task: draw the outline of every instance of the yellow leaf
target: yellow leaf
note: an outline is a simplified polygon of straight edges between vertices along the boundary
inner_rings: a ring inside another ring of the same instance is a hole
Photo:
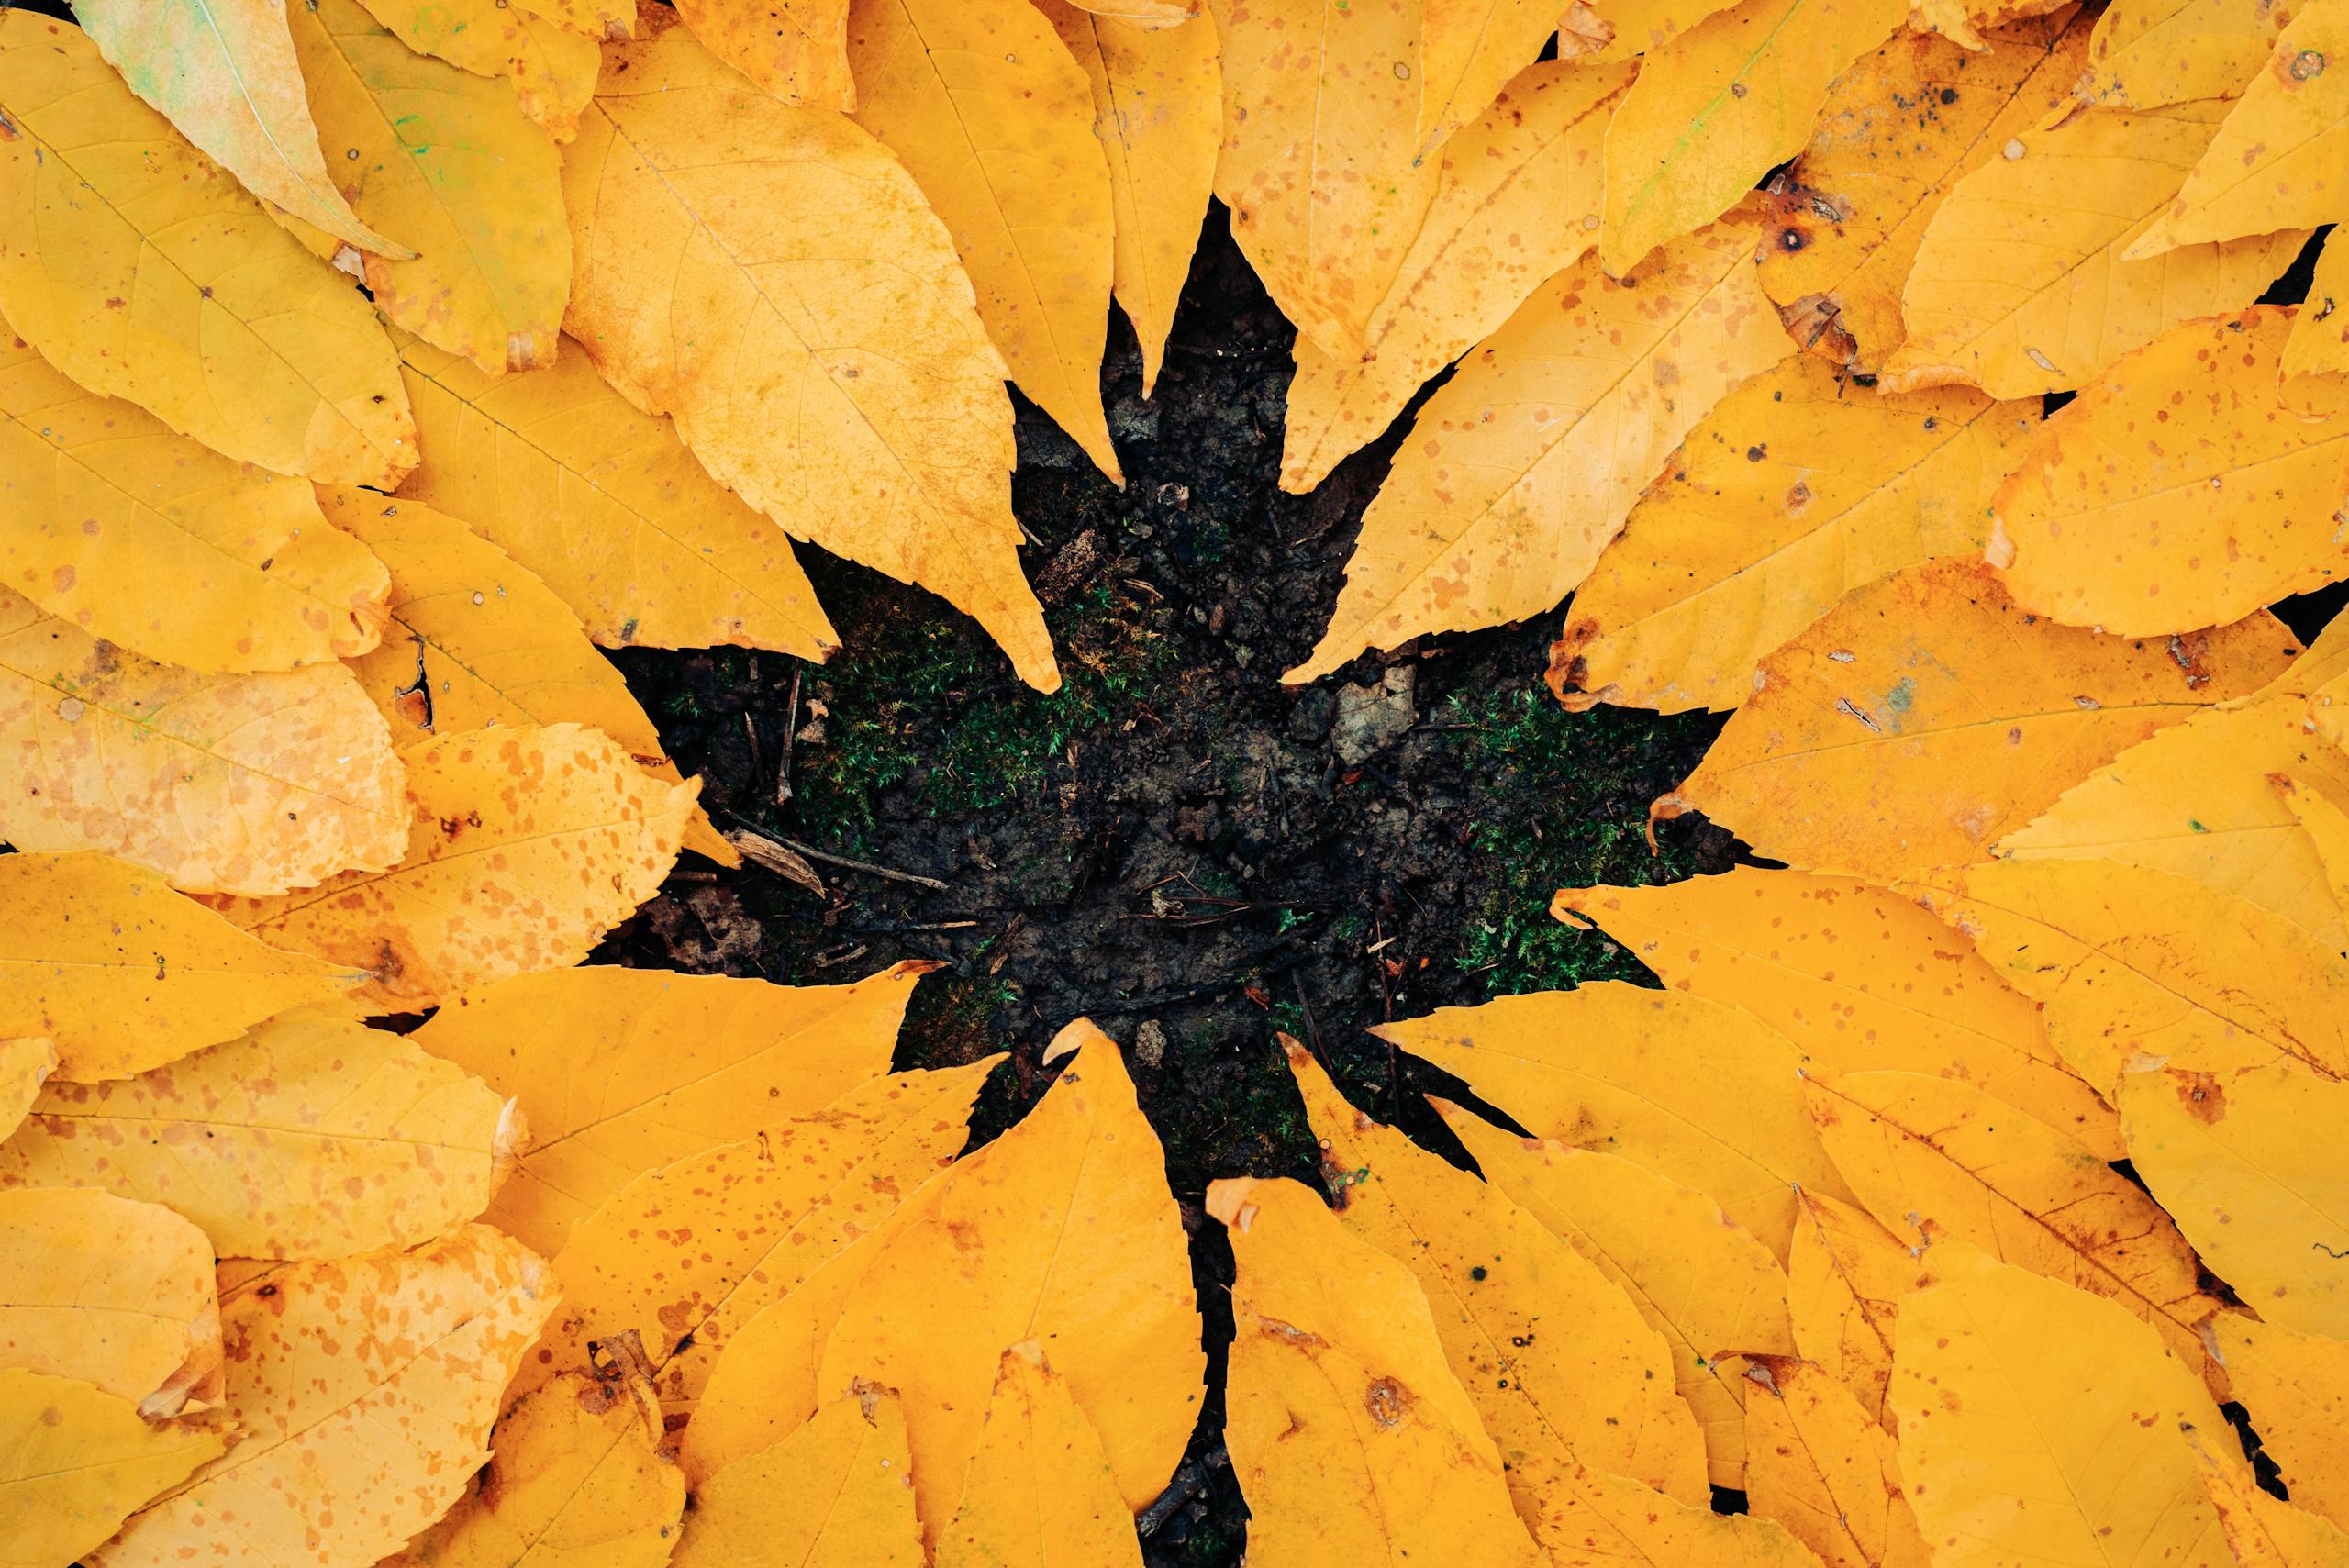
[[[307,484],[232,462],[163,426],[134,404],[84,393],[0,322],[0,540],[10,584],[49,612],[145,657],[199,670],[237,673],[285,668],[366,653],[380,640],[385,571],[362,546],[323,522]]]
[[[1107,18],[1153,30],[1162,30],[1189,22],[1205,14],[1200,8],[1200,0],[1086,0],[1078,8]]]
[[[2301,1334],[2239,1314],[2222,1314],[2211,1320],[2216,1347],[2227,1368],[2233,1396],[2246,1406],[2265,1452],[2277,1464],[2281,1479],[2294,1503],[2341,1527],[2349,1519],[2349,1474],[2339,1460],[2340,1435],[2349,1418],[2349,1343],[2324,1337]]]
[[[1,955],[0,1037],[41,1036],[55,1041],[61,1077],[86,1083],[141,1073],[198,1048],[233,1039],[265,1018],[294,1007],[330,1003],[363,977],[307,957],[269,950],[201,906],[171,891],[154,873],[97,854],[19,853],[0,858],[0,907],[7,911],[6,953]]]
[[[1791,1240],[1798,1189],[1852,1195],[1820,1145],[1803,1105],[1799,1051],[1786,1039],[1740,1010],[1673,992],[1656,992],[1621,983],[1601,983],[1569,991],[1500,997],[1479,1007],[1453,1008],[1380,1026],[1372,1032],[1454,1074],[1538,1136],[1618,1154],[1709,1197],[1783,1262]]]
[[[1597,1262],[1495,1182],[1480,1181],[1355,1111],[1300,1045],[1285,1040],[1288,1061],[1319,1144],[1319,1173],[1345,1230],[1403,1265],[1419,1283],[1449,1364],[1508,1465],[1510,1491],[1520,1502],[1580,1463],[1631,1478],[1692,1503],[1706,1504],[1708,1443],[1676,1390],[1676,1350]],[[1742,1458],[1733,1426],[1711,1455],[1713,1484],[1737,1486]]]
[[[349,672],[332,663],[254,674],[204,674],[152,663],[97,639],[0,587],[0,725],[13,787],[0,812],[0,835],[22,851],[102,850],[156,871],[183,890],[270,894],[317,882],[347,867],[381,867],[396,859],[406,819],[400,767],[383,723]]]
[[[1422,161],[1456,132],[1483,117],[1513,78],[1534,62],[1559,25],[1557,6],[1543,0],[1424,0],[1422,11],[1420,91],[1414,146],[1416,158]]]
[[[1388,649],[1426,631],[1480,628],[1548,611],[1579,584],[1647,484],[1690,428],[1731,388],[1796,351],[1759,287],[1753,259],[1757,229],[1741,217],[1677,241],[1631,286],[1602,276],[1593,255],[1552,277],[1462,363],[1456,374],[1424,405],[1368,512],[1330,624],[1308,659],[1282,678],[1295,684],[1330,673],[1365,647]]]
[[[906,1006],[927,964],[907,962],[852,984],[787,988],[756,980],[599,966],[518,976],[452,999],[410,1038],[424,1050],[482,1078],[499,1094],[516,1098],[531,1131],[531,1145],[489,1211],[489,1219],[545,1254],[560,1254],[573,1228],[643,1171],[754,1135],[771,1122],[812,1115],[858,1085],[886,1072]]]
[[[348,281],[310,255],[254,200],[132,95],[78,28],[32,12],[0,13],[0,111],[13,133],[0,141],[0,207],[21,216],[0,235],[0,310],[56,368],[93,393],[126,398],[222,453],[276,472],[333,482],[389,485],[417,462],[416,430],[381,326]]]
[[[1206,1207],[1226,1228],[1236,1261],[1225,1437],[1239,1485],[1250,1506],[1249,1557],[1264,1568],[1337,1568],[1423,1559],[1471,1568],[1531,1568],[1543,1560],[1512,1510],[1501,1457],[1450,1369],[1422,1293],[1407,1269],[1346,1232],[1311,1191],[1293,1182],[1244,1179],[1211,1183]]]
[[[2076,1141],[1965,1084],[1912,1073],[1879,1072],[1812,1076],[1809,1096],[1820,1138],[1861,1201],[1900,1241],[1931,1249],[1952,1236],[2005,1262],[2108,1298],[2154,1327],[2199,1369],[2207,1358],[2199,1327],[2220,1305],[2199,1290],[2195,1257],[2166,1215],[2140,1189]],[[1937,1272],[1943,1262],[1935,1251],[1928,1255]]]
[[[2142,109],[2194,100],[2236,97],[2267,57],[2281,28],[2298,14],[2299,6],[2265,4],[2245,6],[2224,0],[2115,0],[2097,20],[2088,62],[2075,95],[2084,106]]]
[[[522,112],[561,142],[575,136],[581,114],[595,91],[601,64],[600,29],[588,36],[566,28],[521,0],[361,0],[379,22],[417,52],[442,59],[481,76],[507,78]],[[623,6],[633,18],[633,4]]]
[[[1932,873],[1904,887],[1965,933],[2015,988],[2043,1004],[2051,1043],[2091,1084],[2109,1095],[2137,1055],[2162,1057],[2182,1070],[2218,1071],[2292,1058],[2323,1074],[2349,1078],[2349,964],[2288,921],[2244,902],[2160,871],[2099,861],[2014,861]]]
[[[685,1486],[674,1459],[664,1451],[661,1409],[649,1384],[620,1357],[608,1374],[563,1373],[507,1408],[490,1435],[494,1454],[478,1482],[437,1525],[383,1563],[385,1568],[662,1568],[676,1546],[685,1498]]]
[[[820,662],[838,641],[782,529],[715,483],[681,444],[669,419],[640,412],[607,384],[578,348],[527,376],[497,379],[416,339],[402,339],[403,375],[431,456],[400,487],[400,495],[452,515],[547,583],[602,646],[688,647],[729,644],[771,648]]]
[[[1742,1008],[1786,1036],[1803,1052],[1835,1071],[1895,1069],[1962,1079],[2039,1118],[2113,1160],[2123,1154],[2115,1114],[2070,1069],[2050,1043],[2034,1003],[2009,989],[1965,940],[1903,896],[1854,880],[1749,867],[1659,886],[1561,890],[1552,908],[1561,920],[1577,913],[1596,922],[1673,990]]]
[[[1940,555],[1974,553],[1989,538],[1989,500],[2042,422],[2035,403],[1997,403],[1965,388],[1887,395],[1847,384],[1817,355],[1799,355],[1751,380],[1718,403],[1636,506],[1575,595],[1562,640],[1552,650],[1552,686],[1572,708],[1604,701],[1671,712],[1733,708],[1748,697],[1759,662],[1860,585]]]
[[[150,1419],[176,1415],[191,1397],[206,1401],[219,1395],[222,1356],[211,1243],[199,1229],[170,1209],[88,1189],[43,1188],[0,1193],[0,1364],[82,1381],[133,1403]]]
[[[1428,380],[1505,322],[1538,286],[1585,254],[1595,241],[1603,172],[1601,153],[1608,117],[1633,74],[1633,67],[1559,61],[1532,64],[1508,83],[1492,107],[1446,142],[1425,219],[1365,326],[1361,355],[1333,357],[1299,334],[1285,416],[1281,488],[1299,495],[1311,491],[1348,455],[1380,437]]]
[[[1561,56],[1617,62],[1653,50],[1724,7],[1724,0],[1572,0],[1562,22],[1559,39]]]
[[[344,159],[343,180],[360,211],[398,229],[420,252],[411,260],[364,254],[364,278],[377,306],[392,321],[492,373],[531,368],[554,358],[570,277],[570,239],[562,199],[559,156],[495,83],[411,50],[353,0],[306,0],[288,12],[320,132]]]
[[[698,785],[663,783],[637,771],[626,751],[597,730],[566,725],[460,731],[415,744],[404,752],[413,817],[406,855],[388,872],[346,873],[302,892],[273,898],[215,901],[221,913],[268,943],[368,971],[372,981],[354,995],[384,1012],[419,1012],[472,987],[510,976],[579,963],[603,934],[655,893],[675,859]]]
[[[1141,1568],[1142,1561],[1133,1524],[1097,1435],[1061,1379],[1029,1342],[1005,1351],[988,1404],[985,1429],[958,1510],[940,1541],[936,1568]]]
[[[953,1513],[1002,1350],[1032,1338],[1100,1433],[1121,1494],[1136,1511],[1156,1498],[1172,1474],[1197,1418],[1204,1362],[1183,1225],[1166,1184],[1161,1143],[1139,1110],[1116,1043],[1082,1019],[1064,1029],[1046,1056],[1075,1053],[1044,1098],[1016,1128],[952,1167],[900,1212],[896,1227],[848,1293],[821,1358],[818,1390],[829,1396],[865,1378],[896,1389],[905,1407],[926,1535],[934,1542]]]
[[[674,784],[682,780],[652,722],[630,695],[619,672],[596,651],[573,613],[540,578],[462,523],[420,503],[395,501],[365,491],[332,491],[318,497],[336,524],[362,541],[391,571],[388,615],[398,635],[366,657],[348,662],[389,726],[396,745],[460,730],[575,722],[601,730],[619,744],[649,776]],[[729,865],[740,861],[696,805],[685,844]]]
[[[1340,360],[1360,357],[1369,317],[1394,280],[1436,188],[1438,164],[1416,160],[1419,101],[1421,0],[1343,5],[1320,0],[1218,0],[1212,9],[1223,55],[1222,141],[1214,190],[1230,209],[1230,234],[1281,312],[1324,353]]]
[[[1798,1194],[1798,1212],[1788,1272],[1788,1305],[1794,1340],[1803,1358],[1840,1379],[1872,1418],[1891,1429],[1884,1396],[1893,1361],[1895,1327],[1900,1296],[1931,1278],[1920,1248],[1909,1249],[1862,1209],[1817,1194]]]
[[[2231,1452],[2222,1460],[2205,1440],[2188,1442],[2210,1498],[2223,1526],[2238,1568],[2339,1568],[2349,1563],[2349,1534],[2321,1518],[2272,1496],[2256,1485],[2243,1463]],[[2230,1434],[2222,1432],[2211,1435],[2222,1445]]]
[[[1759,853],[1806,870],[1887,882],[1921,868],[1978,861],[2008,831],[2030,820],[2072,784],[2129,746],[2210,704],[2252,692],[2279,672],[2293,645],[2267,614],[2184,639],[2136,641],[2055,625],[2015,607],[1987,567],[1950,559],[1911,568],[1854,591],[1763,662],[1753,695],[1736,711],[1694,774],[1656,807],[1660,816],[1693,806],[1735,831]]]
[[[2349,1086],[2311,1073],[2296,1062],[2279,1062],[2261,1067],[2212,1073],[2158,1069],[2129,1072],[2121,1080],[2119,1098],[2132,1165],[2199,1253],[2205,1264],[2266,1320],[2306,1333],[2349,1338],[2349,1296],[2337,1262],[2349,1253],[2349,1169],[2337,1131],[2349,1106]]]
[[[2305,230],[2190,250],[2153,261],[2125,259],[2210,143],[2227,106],[2208,100],[2137,112],[2085,112],[2054,128],[2020,130],[1947,194],[1925,231],[1901,297],[1908,339],[1885,367],[1884,386],[1894,389],[1958,382],[2008,399],[2071,389],[2093,380],[2116,361],[2187,319],[2244,307],[2288,266],[2307,237]]]
[[[1017,567],[1019,530],[1008,506],[1013,429],[1001,359],[987,338],[948,233],[887,147],[837,114],[787,106],[753,89],[674,26],[642,42],[610,46],[610,79],[565,157],[565,195],[573,231],[573,292],[566,326],[613,384],[641,408],[675,417],[679,434],[717,479],[801,536],[905,582],[919,582],[967,611],[1005,648],[1022,678],[1048,692],[1059,684],[1040,608]],[[693,329],[712,319],[729,324],[723,334]],[[489,526],[484,508],[451,507]],[[874,268],[893,281],[875,291]]]
[[[321,152],[322,138],[304,94],[305,78],[289,29],[291,13],[282,0],[84,0],[73,11],[92,40],[142,99],[168,117],[181,133],[260,197],[355,247],[403,259],[415,254],[397,238],[387,239],[355,213],[331,178]]]
[[[0,1140],[6,1140],[23,1123],[42,1087],[57,1068],[58,1053],[53,1042],[44,1037],[0,1038]]]
[[[680,0],[677,12],[712,52],[783,102],[852,112],[858,107],[857,92],[847,53],[847,29],[852,0]]]
[[[2053,418],[1997,495],[1998,529],[1987,553],[2017,605],[2063,622],[2132,636],[2186,631],[2234,620],[2277,600],[2320,587],[2349,571],[2349,539],[2336,516],[2349,478],[2349,399],[2325,416],[2289,407],[2277,390],[2282,351],[2292,327],[2292,312],[2270,306],[2231,317],[2182,325],[2117,362]]]
[[[628,1184],[573,1229],[555,1262],[567,1292],[565,1304],[542,1343],[539,1362],[556,1371],[590,1365],[592,1346],[623,1332],[635,1331],[667,1409],[689,1418],[715,1362],[750,1318],[798,1288],[818,1269],[876,1227],[963,1148],[972,1100],[1001,1056],[963,1068],[878,1077],[812,1115],[774,1121],[746,1140],[726,1143],[652,1170]]]
[[[674,1568],[922,1568],[926,1562],[909,1473],[907,1421],[896,1396],[880,1388],[863,1386],[831,1402],[790,1437],[725,1469],[695,1487],[695,1511],[674,1560]]]
[[[1818,1554],[1825,1568],[1924,1568],[1931,1560],[1902,1485],[1894,1442],[1842,1385],[1823,1369],[1808,1362],[1775,1358],[1757,1363],[1748,1377],[1759,1388],[1746,1399],[1751,1454],[1747,1492],[1753,1514],[1778,1522]]]
[[[2349,782],[2328,776],[2324,762],[2349,767],[2349,760],[2335,747],[2329,752],[2319,752],[2320,765],[2301,771],[2300,776],[2277,775],[2268,782],[2298,823],[2316,854],[2335,903],[2349,911]]]
[[[1787,1276],[1775,1257],[1709,1199],[1613,1154],[1564,1148],[1553,1141],[1513,1138],[1455,1106],[1437,1100],[1437,1107],[1492,1184],[1570,1245],[1626,1296],[1670,1349],[1670,1377],[1703,1430],[1711,1485],[1742,1488],[1747,1454],[1742,1354],[1793,1352],[1787,1307]],[[1593,1446],[1576,1451],[1586,1462],[1617,1472]],[[1701,1491],[1682,1500],[1708,1507],[1709,1496]]]
[[[1804,148],[1833,80],[1857,57],[1880,44],[1906,16],[1905,0],[1742,0],[1653,49],[1607,130],[1604,224],[1598,251],[1610,276],[1625,276],[1658,246],[1665,245],[1729,212],[1764,174]]]
[[[2297,314],[2283,353],[2281,370],[2288,395],[2300,396],[2315,388],[2302,377],[2331,377],[2336,390],[2349,376],[2349,239],[2337,243],[2328,237],[2316,266],[2306,298]]]
[[[2209,0],[2188,0],[2183,10],[2222,34],[2229,50],[2214,50],[2205,37],[2189,59],[2240,68],[2235,79],[2248,84],[2160,221],[2138,239],[2130,253],[2142,259],[2170,249],[2321,226],[2349,217],[2349,189],[2343,188],[2349,162],[2349,7],[2339,0],[2307,0],[2296,11],[2261,6],[2248,17]],[[2287,17],[2290,24],[2277,37],[2276,24]]]
[[[519,9],[596,41],[632,37],[638,13],[634,0],[514,0]]]
[[[0,1513],[10,1526],[0,1540],[0,1564],[7,1568],[59,1568],[81,1559],[113,1535],[130,1513],[222,1451],[220,1437],[185,1427],[154,1428],[141,1418],[133,1404],[79,1381],[10,1367],[0,1371]]]
[[[2064,11],[2071,0],[1915,0],[1908,21],[1910,28],[1920,33],[1938,33],[1965,49],[1979,53],[1988,51],[1994,45],[1983,31]]]
[[[1890,1400],[1899,1416],[1900,1460],[1911,1503],[1938,1568],[1982,1568],[2021,1562],[2071,1566],[2161,1562],[2177,1568],[2227,1568],[2232,1562],[2180,1428],[2232,1443],[2224,1420],[2188,1363],[2115,1305],[1998,1263],[1957,1243],[1942,1243],[1933,1250],[1938,1281],[1903,1299]]]
[[[1143,397],[1151,396],[1210,195],[1221,128],[1221,63],[1214,22],[1205,15],[1177,28],[1097,14],[1059,0],[1035,0],[1089,80],[1096,131],[1107,156],[1114,216],[1114,295],[1133,326],[1141,358]]]
[[[1906,339],[1900,293],[1931,219],[1959,178],[2001,156],[2001,149],[2061,105],[2084,67],[2092,18],[2067,5],[2056,17],[2019,21],[1985,36],[1976,54],[1955,41],[1923,32],[1903,32],[1853,64],[1831,85],[1812,139],[1786,175],[1772,181],[1771,227],[1761,250],[1762,281],[1798,341],[1859,373],[1876,374]]]
[[[951,235],[975,293],[979,316],[1016,383],[1119,485],[1123,481],[1104,417],[1098,383],[1113,273],[1114,222],[1108,166],[1094,125],[1092,87],[1049,20],[1030,0],[866,0],[851,7],[848,60],[857,85],[856,121],[897,157]]]
[[[290,1263],[227,1294],[220,1302],[228,1377],[217,1420],[242,1432],[239,1444],[133,1518],[121,1535],[88,1558],[93,1568],[165,1568],[195,1559],[240,1568],[299,1562],[320,1568],[363,1568],[397,1550],[451,1507],[482,1462],[504,1385],[559,1296],[554,1279],[537,1256],[484,1226],[468,1226],[413,1251],[390,1250],[333,1262]]]
[[[0,1189],[83,1185],[174,1208],[205,1229],[219,1255],[277,1259],[329,1258],[430,1240],[480,1213],[524,1140],[524,1126],[496,1093],[396,1035],[302,1010],[137,1078],[93,1085],[53,1080],[41,1092],[26,1124],[0,1146]]]

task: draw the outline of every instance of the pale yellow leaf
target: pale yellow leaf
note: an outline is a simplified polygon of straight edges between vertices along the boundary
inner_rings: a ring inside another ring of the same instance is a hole
[[[2329,401],[2349,384],[2349,240],[2338,240],[2339,230],[2327,239],[2315,267],[2306,299],[2299,309],[2281,359],[2288,396],[2304,396],[2322,384]],[[2300,378],[2329,377],[2326,383],[2313,384]]]
[[[1560,24],[1555,0],[1422,0],[1420,91],[1415,143],[1416,158],[1424,161],[1458,131],[1483,117],[1511,80],[1535,61]]]
[[[43,1036],[0,1038],[0,1141],[5,1141],[24,1121],[46,1081],[53,1074],[59,1061],[55,1044]]]
[[[2096,20],[2089,58],[2075,94],[2080,104],[2093,106],[2148,108],[2194,100],[2236,97],[2267,58],[2280,30],[2306,6],[2292,0],[2265,0],[2246,6],[2234,0],[2114,0]]]
[[[1098,1436],[1060,1378],[1029,1342],[1005,1351],[987,1407],[985,1426],[957,1513],[941,1538],[934,1561],[938,1568],[1142,1568],[1132,1517],[1118,1487]]]
[[[2349,1419],[2349,1343],[2323,1336],[2306,1335],[2240,1314],[2221,1314],[2211,1322],[2217,1350],[2227,1368],[2232,1395],[2245,1406],[2265,1451],[2276,1463],[2293,1503],[2343,1528],[2349,1528],[2349,1471],[2340,1462],[2340,1436]]]
[[[1923,1246],[1907,1247],[1861,1208],[1817,1194],[1801,1193],[1788,1273],[1788,1307],[1795,1341],[1803,1357],[1838,1377],[1874,1419],[1892,1429],[1884,1396],[1893,1363],[1895,1329],[1903,1295],[1931,1279]]]
[[[2258,1485],[2221,1434],[2214,1434],[2215,1442],[2193,1440],[2189,1444],[2206,1488],[2224,1528],[2238,1568],[2341,1568],[2349,1562],[2349,1534],[2325,1519],[2269,1495]]]
[[[221,1385],[220,1319],[215,1294],[212,1245],[202,1230],[168,1208],[84,1188],[39,1188],[0,1192],[0,1364],[85,1382],[134,1404],[150,1419],[176,1415],[192,1397],[203,1402],[217,1397]]]
[[[1753,1514],[1777,1522],[1817,1553],[1825,1568],[1924,1568],[1931,1560],[1902,1484],[1893,1440],[1833,1375],[1807,1361],[1775,1358],[1755,1363],[1747,1379],[1758,1387],[1746,1400],[1751,1453],[1746,1491]]]
[[[590,36],[545,16],[524,0],[361,0],[373,16],[416,51],[447,61],[479,75],[507,78],[522,112],[561,142],[575,136],[580,117],[596,85],[601,63],[600,29]],[[631,0],[619,0],[619,7],[634,17]]]
[[[679,0],[678,13],[712,51],[782,102],[853,112],[858,106],[858,93],[846,50],[851,0]]]
[[[674,1562],[674,1568],[924,1568],[926,1560],[909,1473],[907,1422],[896,1396],[879,1387],[863,1385],[829,1403],[790,1437],[729,1466],[695,1486],[695,1510]]]
[[[8,1367],[0,1371],[0,1514],[9,1524],[0,1535],[0,1564],[6,1568],[66,1568],[107,1540],[131,1512],[221,1452],[221,1437],[184,1427],[155,1428],[141,1418],[133,1404],[78,1380]]]

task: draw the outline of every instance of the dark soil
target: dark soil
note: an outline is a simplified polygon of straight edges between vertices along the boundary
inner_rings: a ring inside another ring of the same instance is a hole
[[[980,1105],[976,1141],[1014,1121],[1050,1083],[1041,1049],[1070,1019],[1089,1016],[1122,1042],[1190,1232],[1212,1363],[1208,1409],[1173,1491],[1141,1523],[1152,1564],[1237,1563],[1246,1519],[1219,1438],[1230,1253],[1199,1203],[1209,1180],[1244,1173],[1316,1178],[1314,1145],[1274,1038],[1283,1031],[1311,1042],[1361,1106],[1441,1147],[1448,1141],[1419,1096],[1441,1079],[1364,1032],[1377,1022],[1505,994],[1643,973],[1602,936],[1553,922],[1548,897],[1559,886],[1663,880],[1731,864],[1735,845],[1698,817],[1662,825],[1655,855],[1644,841],[1647,805],[1691,771],[1720,721],[1607,709],[1570,716],[1539,684],[1558,617],[1484,634],[1424,640],[1302,691],[1278,684],[1326,624],[1360,520],[1405,424],[1303,498],[1275,488],[1292,334],[1229,239],[1221,207],[1212,213],[1153,399],[1142,401],[1134,340],[1118,317],[1103,384],[1129,484],[1119,493],[1044,417],[1022,403],[1015,504],[1068,685],[1051,699],[1028,692],[975,628],[932,596],[809,550],[803,553],[845,644],[826,667],[740,651],[617,656],[715,817],[949,884],[944,893],[825,864],[826,898],[759,870],[720,871],[689,856],[660,897],[613,935],[597,960],[824,984],[917,957],[945,966],[920,987],[896,1058],[898,1068],[945,1066],[1010,1050]],[[1341,687],[1408,679],[1408,727],[1353,764],[1333,744]],[[776,803],[787,756],[791,797]]]

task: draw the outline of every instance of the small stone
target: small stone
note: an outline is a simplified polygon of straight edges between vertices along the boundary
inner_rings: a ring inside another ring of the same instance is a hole
[[[1142,1022],[1137,1033],[1132,1052],[1134,1060],[1144,1067],[1155,1070],[1162,1065],[1168,1042],[1167,1031],[1160,1022],[1154,1019]]]
[[[1397,740],[1416,722],[1415,693],[1416,665],[1403,664],[1387,668],[1377,683],[1345,686],[1339,689],[1331,744],[1340,761],[1348,765],[1360,764]]]

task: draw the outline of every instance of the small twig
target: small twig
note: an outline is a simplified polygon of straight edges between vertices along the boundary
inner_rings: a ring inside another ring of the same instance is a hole
[[[824,896],[828,892],[820,878],[806,860],[782,843],[748,828],[738,828],[723,834],[726,840],[747,860],[765,870]]]
[[[777,805],[786,804],[792,797],[791,771],[800,701],[801,666],[794,662],[774,799]]]
[[[1326,1060],[1326,1052],[1314,1014],[1303,984],[1300,968],[1292,968],[1289,975],[1304,1017],[1310,1043],[1317,1060]]]
[[[974,928],[982,923],[974,919],[961,919],[939,922],[868,925],[850,928],[852,934],[862,936],[872,935],[898,935],[909,933],[950,931]]]
[[[795,840],[778,836],[775,841],[811,860],[941,892],[952,890],[948,883],[932,877],[901,871],[818,850]]]

